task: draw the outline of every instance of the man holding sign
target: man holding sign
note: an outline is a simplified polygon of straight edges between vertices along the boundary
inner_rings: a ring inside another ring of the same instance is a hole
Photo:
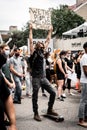
[[[44,52],[48,46],[49,43],[51,38],[51,34],[53,29],[52,26],[50,26],[47,38],[44,44],[43,43],[38,41],[38,43],[37,41],[35,48],[33,45],[33,39],[32,32],[33,28],[31,24],[30,26],[29,38],[30,42],[30,55],[32,56],[29,56],[33,58],[31,58],[32,60],[32,80],[33,90],[32,99],[33,109],[34,115],[34,119],[38,121],[41,121],[41,119],[38,112],[38,103],[37,105],[38,98],[38,94],[40,86],[44,88],[50,95],[49,101],[48,103],[48,107],[47,114],[53,115],[55,116],[59,115],[55,112],[54,113],[53,106],[55,99],[56,94],[52,87],[50,83],[46,78],[46,76],[44,64]]]

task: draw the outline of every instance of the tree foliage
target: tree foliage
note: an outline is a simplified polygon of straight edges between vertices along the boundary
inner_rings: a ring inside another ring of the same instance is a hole
[[[73,11],[68,8],[68,6],[64,5],[66,6],[61,6],[59,10],[58,8],[56,9],[52,9],[52,15],[51,20],[52,18],[52,23],[54,30],[54,35],[52,36],[56,36],[61,37],[63,32],[67,31],[76,27],[82,24],[85,20],[81,17],[78,15]]]

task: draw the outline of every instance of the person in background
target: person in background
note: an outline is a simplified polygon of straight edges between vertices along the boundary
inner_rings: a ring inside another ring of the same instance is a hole
[[[78,114],[79,120],[78,125],[85,127],[87,127],[87,42],[85,42],[83,46],[83,47],[85,51],[85,52],[82,57],[80,61],[81,71],[81,76],[80,80],[81,86],[81,97],[79,109]]]
[[[63,49],[60,53],[56,63],[56,67],[57,81],[57,88],[58,86],[57,92],[58,96],[57,99],[61,100],[59,101],[64,101],[63,97],[62,96],[62,92],[64,84],[64,82],[68,75],[67,75],[66,71],[66,67],[65,60],[64,60],[66,52],[65,52]]]
[[[10,70],[13,75],[14,80],[16,85],[14,95],[14,102],[13,100],[14,103],[21,104],[22,90],[22,81],[24,76],[23,71],[22,61],[20,55],[20,49],[19,48],[15,48],[13,57],[10,58]]]
[[[10,71],[9,64],[9,59],[10,49],[8,45],[6,44],[1,44],[0,46],[1,54],[5,56],[6,58],[6,63],[2,66],[1,71],[2,74],[4,78],[5,82],[6,83],[8,88],[10,91],[11,95],[13,95],[13,92],[15,87],[15,83],[12,75]],[[6,113],[4,113],[4,121],[6,125],[10,125],[9,121],[8,121]]]
[[[67,52],[66,50],[65,62],[67,63],[67,67],[68,65],[73,71],[74,69],[74,65],[72,60],[71,59],[71,51],[69,49]],[[66,83],[68,90],[68,94],[73,95],[75,95],[70,91],[71,89],[71,79],[67,78],[67,83]],[[68,71],[69,71],[69,70],[68,69]]]
[[[32,83],[31,78],[32,80],[31,76],[30,71],[31,73],[31,70],[29,66],[28,59],[28,57],[25,57],[24,63],[25,69],[24,68],[25,80],[26,92],[26,96],[30,98],[31,98],[32,92]]]
[[[83,51],[79,50],[78,51],[75,55],[74,58],[75,70],[77,77],[77,81],[75,86],[77,87],[75,88],[78,92],[80,89],[80,79],[81,73],[80,64],[80,60],[81,52]]]
[[[82,50],[77,59],[77,63],[76,67],[77,65],[76,70],[77,77],[77,81],[76,85],[78,85],[78,90],[77,90],[80,94],[81,92],[80,82],[81,72],[80,61],[82,57],[82,56],[84,53]]]
[[[0,46],[1,54],[5,55],[7,59],[6,62],[2,67],[2,71],[4,78],[5,81],[12,95],[12,91],[14,91],[15,87],[15,83],[12,75],[10,71],[9,60],[10,60],[9,57],[10,53],[10,49],[8,45],[4,44],[1,44]]]
[[[4,111],[6,113],[10,122],[10,127],[9,125],[8,130],[17,130],[16,125],[16,124],[15,109],[13,104],[13,100],[11,94],[10,96],[10,92],[5,82],[4,78],[2,74],[1,68],[6,62],[6,56],[5,55],[0,53],[0,130],[7,130],[7,127],[5,126],[4,119]]]
[[[46,70],[46,77],[49,81],[50,83],[51,81],[50,68],[50,63],[48,59],[50,54],[48,53],[50,52],[45,52],[44,57],[45,57],[44,61],[45,59],[45,63],[44,66]],[[42,91],[42,96],[47,97],[47,96],[43,87],[41,87]]]

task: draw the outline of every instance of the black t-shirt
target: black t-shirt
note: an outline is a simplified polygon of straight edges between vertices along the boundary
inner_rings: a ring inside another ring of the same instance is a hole
[[[7,86],[1,73],[0,74],[0,130],[6,130],[6,128],[4,122],[4,110],[5,112],[4,108],[4,104],[6,100],[10,94],[10,92]]]
[[[32,77],[44,77],[45,76],[44,73],[44,55],[42,51],[40,50],[36,50],[35,52],[34,50],[33,56],[34,54],[33,58],[32,63],[33,61],[32,66]]]
[[[70,58],[70,60],[67,58],[65,58],[65,60],[68,66],[72,69],[73,65],[73,62]]]
[[[61,71],[58,64],[56,62],[56,72],[58,80],[62,80],[66,78],[65,77],[64,75]],[[65,64],[65,63],[61,58],[62,67],[65,73],[66,73]]]
[[[6,77],[8,81],[12,83],[10,70],[9,68],[9,64],[7,63],[2,66],[2,71],[5,75],[5,77]]]

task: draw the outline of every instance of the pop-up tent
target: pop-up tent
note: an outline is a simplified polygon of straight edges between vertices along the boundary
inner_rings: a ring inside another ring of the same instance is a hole
[[[65,36],[77,36],[80,31],[82,30],[84,33],[87,32],[87,22],[84,22],[84,23],[77,27],[68,31],[63,33],[62,35]]]

